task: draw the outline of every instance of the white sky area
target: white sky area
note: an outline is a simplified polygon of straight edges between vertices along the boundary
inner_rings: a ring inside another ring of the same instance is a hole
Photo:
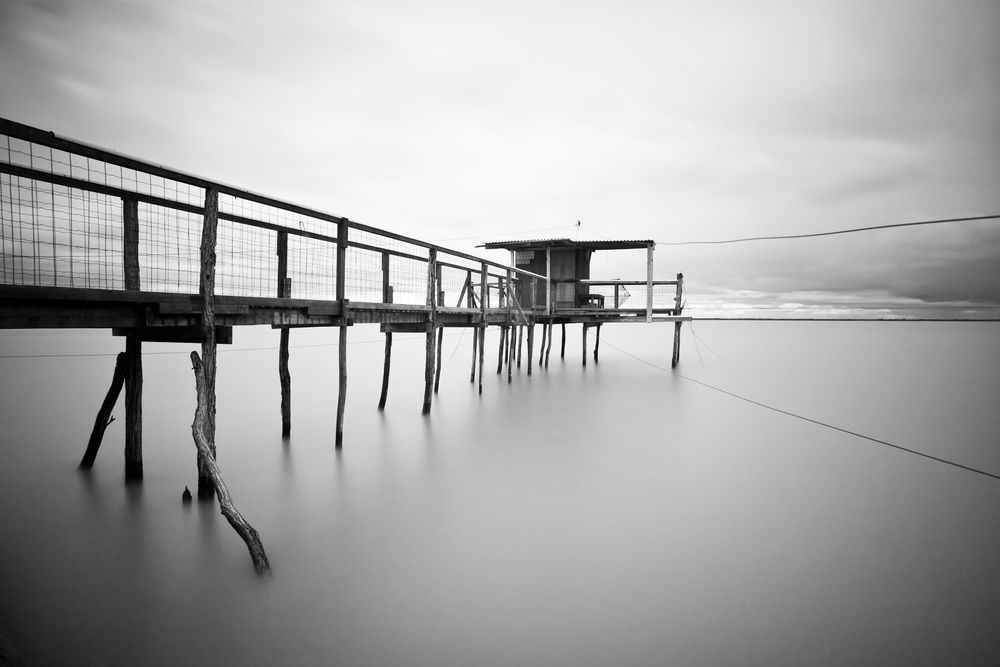
[[[1000,213],[1000,1],[938,0],[752,2],[628,2],[252,1],[0,0],[0,115],[68,137],[462,250],[487,240],[565,236],[683,241],[808,232],[932,219]],[[996,219],[816,239],[717,246],[657,246],[657,279],[684,271],[691,291],[719,299],[837,303],[893,299],[1000,303],[1000,223]],[[609,255],[594,261],[594,278],[644,278],[645,262]]]

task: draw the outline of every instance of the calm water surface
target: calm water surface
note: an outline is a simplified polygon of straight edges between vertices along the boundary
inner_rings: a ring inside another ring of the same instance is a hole
[[[382,346],[375,326],[352,329],[345,450],[333,450],[337,350],[334,331],[295,330],[292,340],[293,438],[281,441],[275,350],[278,335],[269,329],[236,331],[236,344],[220,353],[217,444],[220,464],[241,510],[260,532],[274,568],[273,580],[256,581],[245,547],[213,505],[182,505],[183,486],[194,486],[194,386],[186,346],[147,344],[144,366],[145,483],[135,488],[122,484],[122,405],[91,475],[75,471],[112,372],[114,356],[0,358],[1,475],[0,620],[25,665],[529,665],[687,665],[1000,664],[1000,481],[922,459],[739,401],[667,372],[671,327],[608,326],[603,330],[600,363],[581,368],[579,328],[570,327],[566,360],[558,359],[558,336],[548,371],[496,377],[495,331],[489,340],[484,397],[468,383],[471,337],[455,332],[445,338],[442,388],[429,418],[421,417],[423,338],[397,335],[388,408],[377,412]],[[680,373],[789,411],[1000,474],[1000,323],[789,323],[703,322],[685,330]],[[124,346],[105,332],[0,332],[0,355],[113,354]]]

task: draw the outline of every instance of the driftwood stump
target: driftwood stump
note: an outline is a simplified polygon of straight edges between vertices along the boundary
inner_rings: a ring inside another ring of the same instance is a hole
[[[197,352],[191,351],[191,359],[196,382],[197,404],[194,420],[192,424],[192,432],[200,460],[204,462],[204,470],[213,484],[219,501],[221,513],[247,545],[256,573],[260,576],[267,576],[271,574],[270,566],[258,533],[246,520],[235,506],[230,492],[223,478],[213,453],[210,449],[204,432],[207,414],[207,388],[203,364]]]

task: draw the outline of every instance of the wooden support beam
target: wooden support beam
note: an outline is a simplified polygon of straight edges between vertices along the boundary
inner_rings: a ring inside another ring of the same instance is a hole
[[[522,360],[522,351],[524,340],[524,325],[519,325],[517,328],[518,333],[517,340],[517,368],[520,369]]]
[[[532,375],[533,357],[534,335],[534,323],[530,323],[528,326],[527,337],[527,375]]]
[[[217,348],[215,334],[215,279],[218,214],[218,190],[209,187],[205,192],[205,202],[200,253],[200,269],[199,292],[202,302],[202,357],[204,381],[204,410],[202,431],[206,442],[206,448],[198,448],[198,498],[212,498],[215,493],[215,485],[211,475],[210,459],[214,460],[216,453],[215,437],[216,431],[216,392]]]
[[[653,276],[654,270],[653,255],[655,244],[651,243],[647,247],[647,280],[646,287],[647,291],[646,310],[646,319],[647,323],[652,323],[653,297]]]
[[[678,321],[674,325],[674,334],[671,367],[675,368],[679,362],[680,354],[680,340],[682,323]]]
[[[192,425],[192,433],[198,453],[199,460],[205,461],[206,473],[219,499],[220,511],[237,533],[246,543],[256,574],[261,577],[271,575],[270,565],[258,533],[246,520],[236,507],[229,490],[215,461],[215,453],[209,445],[205,432],[208,408],[207,403],[208,391],[204,367],[196,352],[191,351],[191,357],[196,383],[197,400],[195,416]]]
[[[545,352],[546,342],[549,330],[551,325],[547,323],[542,323],[542,338],[540,351],[539,358],[539,367],[542,367],[544,363]]]
[[[436,367],[435,372],[433,393],[438,393],[442,364],[443,331],[444,327],[438,327],[437,330],[436,355]]]
[[[487,324],[486,316],[486,312],[488,300],[488,265],[483,261],[480,266],[480,318],[481,324],[479,328],[479,371],[478,392],[481,396],[483,389],[483,380],[485,347],[485,336]]]
[[[478,377],[478,392],[481,396],[483,389],[484,355],[486,326],[485,322],[478,327],[479,347],[479,353],[478,364],[479,368]]]
[[[551,322],[548,326],[548,339],[546,345],[544,359],[546,368],[548,367],[550,354],[551,350],[552,342],[554,335],[552,331],[552,326]]]
[[[283,438],[289,438],[291,425],[291,384],[289,365],[289,346],[290,332],[288,327],[281,327],[279,338],[278,368],[280,388],[280,409],[282,426],[281,433]],[[278,257],[277,296],[281,298],[291,298],[291,282],[287,274],[287,259],[288,233],[280,230],[277,234],[276,252]]]
[[[124,287],[126,291],[140,291],[139,235],[138,199],[128,197],[122,199],[123,211],[123,253]]]
[[[386,403],[390,374],[392,342],[392,331],[385,331],[385,341],[384,360],[382,382],[378,409],[383,411]],[[382,298],[384,303],[393,303],[393,288],[389,283],[389,255],[383,252],[382,263],[383,285],[383,294]]]
[[[126,336],[125,367],[124,385],[126,394],[125,401],[125,441],[124,464],[126,481],[140,481],[143,477],[142,446],[142,368],[141,358],[142,340],[138,335]],[[124,287],[127,292],[141,292],[139,256],[139,236],[138,199],[128,197],[122,200],[123,210],[123,253]]]
[[[561,336],[560,357],[562,360],[565,356],[566,332],[566,327],[565,323],[561,323]]]
[[[478,328],[473,328],[472,345],[472,356],[470,378],[470,383],[474,383],[476,375],[476,362],[478,342]],[[473,290],[472,275],[470,270],[467,279],[468,288],[467,297],[467,307],[471,308],[475,307],[475,300]]]
[[[97,414],[92,432],[85,452],[78,468],[87,470],[91,469],[93,465],[102,442],[104,433],[107,427],[114,419],[111,412],[118,399],[124,384],[127,364],[127,354],[123,352],[117,355],[112,382]]]
[[[595,363],[599,362],[599,356],[600,336],[602,323],[598,323],[596,326],[595,339],[595,345],[593,353],[593,356]]]
[[[505,351],[505,347],[504,346],[506,337],[507,329],[505,325],[500,325],[499,330],[498,361],[496,374],[500,375],[502,371]]]
[[[435,336],[437,289],[436,291],[437,261],[437,249],[431,248],[428,252],[427,288],[426,303],[430,310],[428,314],[426,338],[425,363],[425,389],[422,410],[422,414],[429,414],[431,408],[435,366]]]
[[[346,251],[349,241],[349,226],[345,219],[338,223],[338,237],[336,253],[336,297],[341,309],[341,317],[338,335],[338,394],[335,433],[335,449],[340,450],[343,446],[343,433],[346,403],[347,385],[347,351],[348,307],[346,297]]]
[[[587,336],[588,324],[583,322],[582,327],[582,365],[585,366],[587,365]]]

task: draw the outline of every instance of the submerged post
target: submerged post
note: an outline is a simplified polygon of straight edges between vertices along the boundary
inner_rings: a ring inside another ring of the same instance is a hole
[[[487,324],[486,315],[486,311],[488,292],[488,265],[484,262],[481,263],[480,304],[480,315],[481,323],[478,328],[479,342],[479,371],[478,392],[481,396],[483,389],[483,380],[485,349],[485,335]]]
[[[472,329],[472,355],[470,377],[470,383],[474,383],[476,374],[476,362],[478,342],[478,326],[474,325]],[[467,296],[467,306],[470,310],[475,307],[475,299],[473,289],[472,274],[470,269],[467,278],[468,289]]]
[[[566,327],[565,323],[561,323],[561,336],[560,357],[562,360],[565,356],[566,332]]]
[[[338,238],[336,246],[336,296],[340,309],[340,322],[338,336],[338,396],[335,431],[335,449],[340,450],[343,445],[343,430],[346,404],[347,382],[347,337],[348,319],[346,293],[346,251],[348,243],[349,226],[347,218],[343,218],[338,221]]]
[[[655,244],[650,242],[647,246],[647,288],[646,311],[646,323],[652,323],[653,296],[653,276],[654,272],[653,263],[653,255]]]
[[[593,353],[593,356],[595,363],[599,362],[599,349],[600,341],[601,323],[596,324],[595,341],[595,345]]]
[[[435,366],[435,339],[437,291],[436,286],[437,264],[437,250],[431,247],[428,252],[427,289],[426,303],[429,309],[427,322],[425,360],[425,389],[422,410],[422,414],[429,414],[431,408]]]
[[[125,477],[126,481],[140,481],[143,477],[142,438],[142,345],[140,336],[126,336],[124,385],[125,389],[125,446],[124,457]],[[123,249],[124,287],[126,291],[140,291],[138,200],[134,198],[123,198]]]
[[[552,330],[552,326],[551,322],[548,326],[548,339],[545,348],[544,361],[546,369],[548,367],[550,352],[551,352],[552,340],[554,336]]]
[[[671,367],[675,368],[679,362],[680,353],[681,321],[675,322]],[[679,316],[683,308],[682,300],[683,288],[683,273],[677,273],[677,283],[675,297],[675,308],[674,313]]]
[[[279,358],[280,408],[282,424],[282,437],[287,438],[290,434],[291,423],[290,414],[291,405],[290,390],[289,349],[290,328],[286,326],[280,328],[279,345]],[[287,257],[288,235],[286,231],[279,231],[277,235],[278,277],[278,298],[290,298],[290,281],[287,274]]]
[[[587,334],[588,324],[583,322],[582,327],[582,365],[586,367],[587,361]]]
[[[201,432],[204,436],[206,447],[198,447],[198,497],[207,499],[214,496],[216,487],[211,474],[212,463],[216,456],[216,398],[215,389],[217,364],[215,330],[215,288],[216,245],[218,218],[218,190],[209,187],[205,193],[205,202],[200,257],[201,264],[199,289],[202,302],[202,356],[204,383],[204,406]]]
[[[527,328],[527,376],[532,374],[533,357],[534,335],[534,324],[532,321]]]
[[[437,326],[436,357],[436,365],[433,389],[433,393],[438,393],[441,372],[442,362],[443,327]],[[442,288],[442,268],[440,264],[437,264],[435,277],[436,281],[437,297],[436,304],[443,305],[445,296],[444,290]]]

